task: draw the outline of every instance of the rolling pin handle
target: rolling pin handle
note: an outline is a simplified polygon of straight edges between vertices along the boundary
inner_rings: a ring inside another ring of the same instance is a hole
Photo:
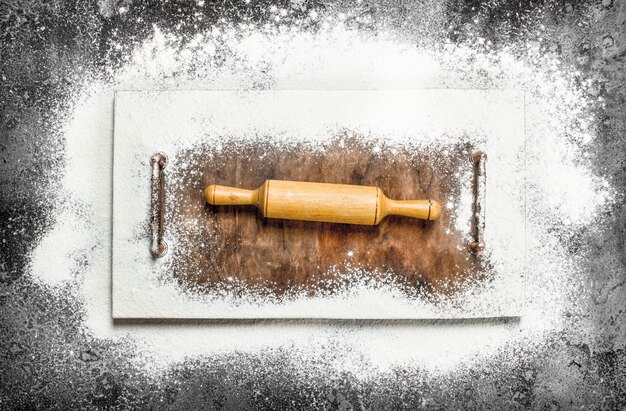
[[[392,200],[384,196],[381,198],[382,208],[381,213],[376,223],[380,222],[385,217],[391,215],[396,215],[409,217],[432,221],[439,218],[441,211],[441,205],[436,201],[431,199],[425,200]]]
[[[204,192],[204,196],[207,202],[212,205],[257,205],[258,194],[258,190],[250,190],[233,187],[230,187],[218,185],[209,185]]]
[[[432,220],[436,220],[440,217],[441,211],[441,205],[437,201],[430,199],[429,200],[430,204],[429,213],[427,220],[432,221]]]

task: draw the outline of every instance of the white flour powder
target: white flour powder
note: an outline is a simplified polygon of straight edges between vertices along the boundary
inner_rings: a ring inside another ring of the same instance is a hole
[[[459,366],[488,365],[490,356],[499,351],[540,348],[548,334],[562,330],[566,325],[566,313],[581,310],[571,292],[581,282],[574,255],[570,255],[558,236],[593,223],[596,212],[612,200],[610,185],[599,176],[591,174],[583,156],[586,145],[594,139],[589,112],[594,102],[587,100],[583,92],[585,84],[576,87],[576,75],[552,56],[537,56],[531,65],[505,50],[491,51],[488,44],[467,47],[445,44],[429,49],[415,47],[382,32],[374,36],[346,30],[342,24],[330,25],[316,34],[297,31],[224,26],[187,40],[155,30],[154,37],[130,53],[124,66],[110,69],[110,81],[87,81],[83,90],[77,90],[73,112],[65,128],[66,162],[56,224],[44,237],[32,256],[31,272],[40,281],[53,286],[68,281],[78,281],[86,307],[85,329],[101,338],[131,337],[142,347],[146,370],[163,366],[190,356],[218,354],[235,350],[252,352],[279,347],[287,347],[304,367],[326,362],[329,354],[342,359],[329,367],[363,376],[365,371],[384,372],[395,366],[414,365],[435,372],[448,372]],[[110,299],[111,161],[113,94],[114,89],[226,89],[251,87],[304,89],[499,88],[511,88],[527,90],[527,217],[528,237],[527,312],[520,322],[465,324],[265,322],[250,324],[194,324],[140,325],[112,324]],[[77,269],[76,255],[87,255],[88,267]]]

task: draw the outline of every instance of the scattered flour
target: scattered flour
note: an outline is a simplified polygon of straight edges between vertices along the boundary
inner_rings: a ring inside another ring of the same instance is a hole
[[[540,347],[551,333],[558,332],[566,326],[566,313],[582,309],[570,294],[580,281],[575,256],[570,255],[559,236],[593,223],[597,212],[612,200],[611,188],[601,177],[591,174],[584,158],[585,145],[594,140],[589,112],[594,102],[587,100],[575,74],[552,56],[537,57],[533,64],[525,63],[507,49],[491,50],[489,45],[460,46],[447,43],[426,49],[398,40],[385,32],[369,35],[346,29],[343,24],[328,24],[318,32],[234,27],[226,24],[188,40],[155,29],[152,38],[127,54],[127,60],[120,68],[110,68],[107,80],[89,79],[77,93],[72,115],[65,128],[66,166],[57,223],[44,237],[32,256],[31,270],[36,279],[53,286],[66,281],[79,281],[86,309],[85,328],[99,338],[132,338],[142,349],[146,370],[156,370],[188,357],[238,351],[258,352],[277,347],[290,347],[305,367],[327,357],[330,352],[342,358],[333,365],[339,371],[350,371],[365,378],[365,368],[381,373],[398,366],[414,365],[435,372],[449,372],[461,365],[489,366],[489,359],[496,351]],[[527,90],[527,216],[528,294],[526,315],[519,322],[507,323],[494,322],[462,324],[273,322],[237,323],[114,324],[111,318],[110,279],[111,192],[113,91],[117,89],[226,89],[277,88],[345,89],[366,87],[376,89],[429,88],[519,88]],[[90,264],[77,269],[76,254],[84,253]],[[323,17],[311,12],[313,20]]]

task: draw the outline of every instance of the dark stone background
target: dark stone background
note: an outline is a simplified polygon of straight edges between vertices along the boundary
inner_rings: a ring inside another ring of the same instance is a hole
[[[568,243],[582,258],[589,280],[580,291],[580,302],[588,307],[584,315],[572,314],[571,323],[589,331],[585,334],[563,332],[551,336],[547,349],[538,353],[520,349],[513,362],[509,355],[496,353],[497,365],[490,369],[460,369],[446,378],[433,378],[417,369],[404,368],[366,383],[352,375],[326,375],[322,365],[317,372],[304,372],[286,348],[270,350],[262,355],[238,353],[186,361],[165,372],[157,383],[131,362],[136,353],[132,342],[114,342],[92,338],[82,327],[83,309],[71,284],[58,293],[32,283],[25,274],[28,255],[50,223],[51,200],[37,195],[44,171],[62,168],[63,157],[58,114],[87,72],[104,74],[104,67],[119,64],[120,53],[111,48],[112,41],[133,45],[151,34],[153,22],[166,29],[183,21],[181,32],[190,35],[222,17],[258,21],[266,19],[267,4],[229,0],[210,2],[200,7],[196,3],[117,0],[88,0],[78,1],[0,0],[0,313],[0,409],[146,408],[155,409],[298,409],[311,408],[334,409],[485,409],[626,409],[626,305],[626,213],[621,199],[598,219],[598,226],[573,233]],[[469,41],[479,34],[499,47],[535,41],[543,51],[558,53],[566,63],[577,68],[592,83],[589,94],[606,99],[606,107],[597,106],[597,139],[589,150],[598,174],[611,176],[614,187],[626,187],[626,66],[626,1],[446,1],[438,20],[428,19],[429,3],[364,0],[358,4],[304,2],[308,8],[329,9],[356,8],[373,14],[373,25],[384,25],[424,39],[424,29],[434,40],[447,38],[455,42]],[[205,18],[195,29],[191,15],[199,10]],[[123,16],[115,12],[121,5],[130,8]]]

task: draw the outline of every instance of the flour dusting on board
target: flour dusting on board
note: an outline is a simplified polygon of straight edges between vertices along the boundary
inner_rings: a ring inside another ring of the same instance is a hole
[[[85,328],[99,338],[133,338],[144,351],[138,359],[150,369],[189,357],[236,351],[257,351],[287,346],[302,366],[313,368],[331,350],[343,354],[343,360],[327,366],[335,371],[348,371],[367,378],[367,371],[384,372],[409,363],[433,371],[451,371],[459,367],[488,366],[490,357],[499,351],[510,352],[542,345],[550,334],[566,328],[567,314],[580,309],[571,293],[580,280],[576,260],[561,239],[563,234],[593,223],[595,214],[612,199],[610,187],[601,177],[591,174],[581,153],[594,137],[590,112],[592,102],[586,100],[579,78],[553,56],[535,56],[531,65],[505,49],[493,50],[487,42],[467,47],[445,43],[423,48],[383,32],[368,34],[346,29],[343,23],[327,23],[315,33],[267,25],[264,29],[224,24],[189,40],[155,29],[152,38],[127,53],[126,64],[110,70],[109,79],[86,79],[84,88],[77,91],[73,113],[65,128],[67,166],[64,171],[63,213],[32,255],[31,271],[38,280],[51,285],[73,280],[79,283],[86,310]],[[112,323],[110,302],[110,201],[102,201],[103,193],[111,193],[111,157],[113,94],[115,89],[354,89],[473,88],[522,89],[526,91],[527,160],[526,164],[527,220],[527,305],[524,318],[513,323],[423,324],[296,323],[131,325]],[[91,263],[74,271],[76,254],[85,254]],[[47,256],[54,255],[55,266],[44,264]]]

